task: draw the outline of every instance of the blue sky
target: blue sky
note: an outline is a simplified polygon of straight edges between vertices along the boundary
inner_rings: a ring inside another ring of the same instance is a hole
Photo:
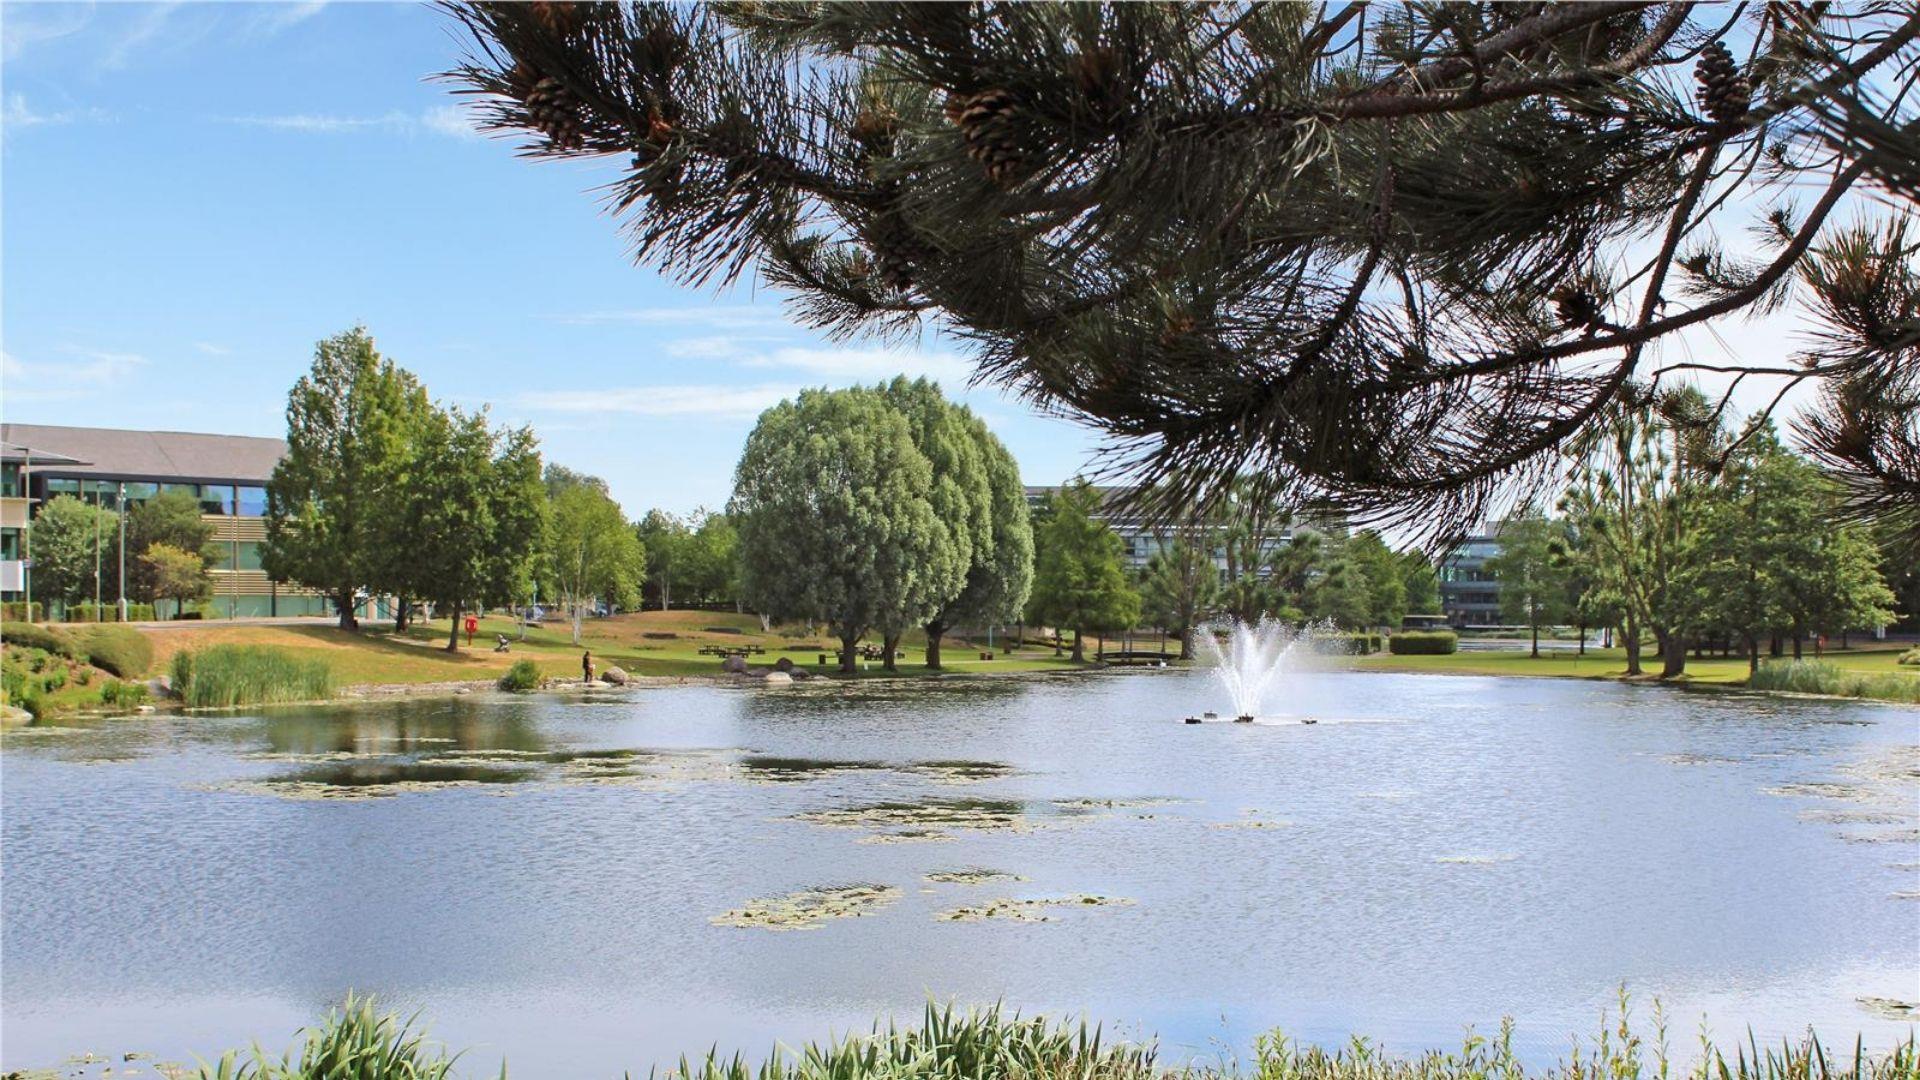
[[[607,477],[628,512],[724,505],[741,442],[759,410],[804,386],[867,383],[900,372],[934,375],[955,392],[971,369],[954,345],[930,337],[916,349],[832,343],[785,322],[778,296],[743,285],[724,294],[681,289],[631,262],[620,234],[593,194],[615,164],[533,164],[514,158],[510,143],[474,135],[446,87],[427,78],[451,65],[460,47],[443,18],[422,4],[8,4],[1,5],[0,126],[0,407],[9,421],[281,435],[286,388],[307,368],[315,339],[364,322],[384,352],[421,377],[436,397],[468,407],[490,403],[497,419],[534,424],[550,459]],[[1055,482],[1085,466],[1096,442],[1090,433],[986,389],[964,395],[1016,454],[1030,483]]]

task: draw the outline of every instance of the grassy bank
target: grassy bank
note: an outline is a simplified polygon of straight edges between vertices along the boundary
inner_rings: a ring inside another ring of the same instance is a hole
[[[1485,675],[1591,678],[1625,678],[1626,669],[1624,649],[1588,649],[1583,657],[1570,650],[1549,651],[1534,659],[1524,651],[1465,651],[1447,655],[1422,656],[1377,654],[1351,661],[1357,670]],[[1844,650],[1828,649],[1821,660],[1843,675],[1884,676],[1920,684],[1920,672],[1897,664],[1900,647],[1862,647]],[[1685,680],[1693,684],[1744,685],[1750,672],[1745,658],[1713,658],[1688,660]],[[1652,676],[1659,672],[1659,658],[1649,652],[1642,655],[1643,670]]]
[[[613,664],[638,677],[720,674],[720,658],[700,653],[707,646],[754,646],[765,650],[749,662],[769,666],[782,656],[812,671],[832,672],[834,642],[789,627],[763,631],[753,615],[696,611],[650,611],[587,621],[578,647],[563,622],[527,629],[525,639],[511,618],[485,617],[469,648],[463,633],[461,651],[446,652],[447,622],[419,625],[401,636],[379,628],[349,634],[317,620],[311,625],[203,625],[145,629],[163,666],[176,652],[223,644],[274,647],[296,657],[326,662],[337,685],[497,681],[517,659],[532,660],[544,677],[579,678],[581,648],[590,650],[600,672]],[[979,659],[987,643],[962,643],[949,638],[942,652],[945,670],[956,673],[1067,670],[1074,666],[1046,649],[1030,646],[1009,655],[996,640],[992,660]],[[923,674],[924,639],[912,634],[906,641],[901,675]],[[496,633],[508,636],[510,652],[493,653]],[[860,677],[884,677],[879,661],[871,661]],[[828,667],[821,668],[817,657],[829,653]]]
[[[1754,1042],[1722,1050],[1704,1038],[1674,1055],[1658,1018],[1651,1039],[1631,1028],[1624,999],[1619,1018],[1602,1017],[1599,1036],[1547,1068],[1523,1064],[1514,1054],[1510,1024],[1492,1039],[1469,1035],[1458,1050],[1396,1058],[1361,1037],[1334,1051],[1292,1042],[1275,1032],[1257,1039],[1251,1061],[1215,1066],[1163,1065],[1150,1044],[1109,1043],[1087,1025],[1017,1017],[996,1008],[962,1013],[929,1005],[918,1026],[886,1028],[792,1051],[776,1050],[756,1064],[715,1050],[647,1074],[669,1080],[1227,1080],[1546,1080],[1671,1080],[1913,1080],[1920,1075],[1920,1054],[1912,1037],[1878,1053],[1859,1043],[1829,1049],[1811,1034],[1799,1042],[1764,1047]],[[444,1080],[458,1062],[428,1042],[415,1022],[379,1012],[371,1000],[350,998],[278,1058],[259,1049],[230,1052],[198,1074],[205,1080]]]
[[[282,649],[269,646],[225,643],[173,654],[169,661],[173,688],[187,706],[199,708],[227,708],[251,705],[325,700],[333,694],[331,667],[322,660],[296,656]]]

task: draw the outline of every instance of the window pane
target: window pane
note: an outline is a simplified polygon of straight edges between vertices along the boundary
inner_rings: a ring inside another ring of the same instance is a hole
[[[266,493],[264,487],[244,486],[237,489],[238,497],[236,513],[242,516],[266,516]]]
[[[261,559],[261,544],[257,542],[240,542],[237,546],[237,568],[243,570],[258,570],[262,568]]]

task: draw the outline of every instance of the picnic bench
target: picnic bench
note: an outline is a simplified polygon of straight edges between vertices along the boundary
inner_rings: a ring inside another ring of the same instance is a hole
[[[1105,650],[1095,653],[1096,662],[1117,666],[1159,666],[1178,659],[1178,652],[1158,650]]]
[[[764,647],[755,645],[727,645],[709,644],[701,647],[698,651],[700,655],[714,656],[723,658],[736,656],[744,658],[750,656],[763,654],[767,651]]]

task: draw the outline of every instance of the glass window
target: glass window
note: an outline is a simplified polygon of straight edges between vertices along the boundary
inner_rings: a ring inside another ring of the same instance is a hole
[[[237,557],[236,568],[242,570],[262,570],[261,553],[262,544],[258,542],[239,542],[237,546]]]
[[[155,497],[159,490],[159,485],[151,483],[128,482],[124,486],[126,498],[129,503],[142,503]]]
[[[23,494],[21,479],[21,464],[16,462],[0,463],[0,496],[11,497],[17,497]]]
[[[63,495],[79,496],[81,488],[81,483],[78,479],[68,478],[49,478],[45,483],[45,492],[46,498],[50,499]]]
[[[206,485],[201,487],[200,502],[203,514],[226,515],[232,513],[233,487],[226,485]]]
[[[0,531],[0,560],[14,560],[20,558],[21,544],[20,530],[8,528]]]
[[[236,515],[260,517],[266,515],[266,493],[264,487],[250,486],[242,486],[237,489],[237,505],[235,511]]]

